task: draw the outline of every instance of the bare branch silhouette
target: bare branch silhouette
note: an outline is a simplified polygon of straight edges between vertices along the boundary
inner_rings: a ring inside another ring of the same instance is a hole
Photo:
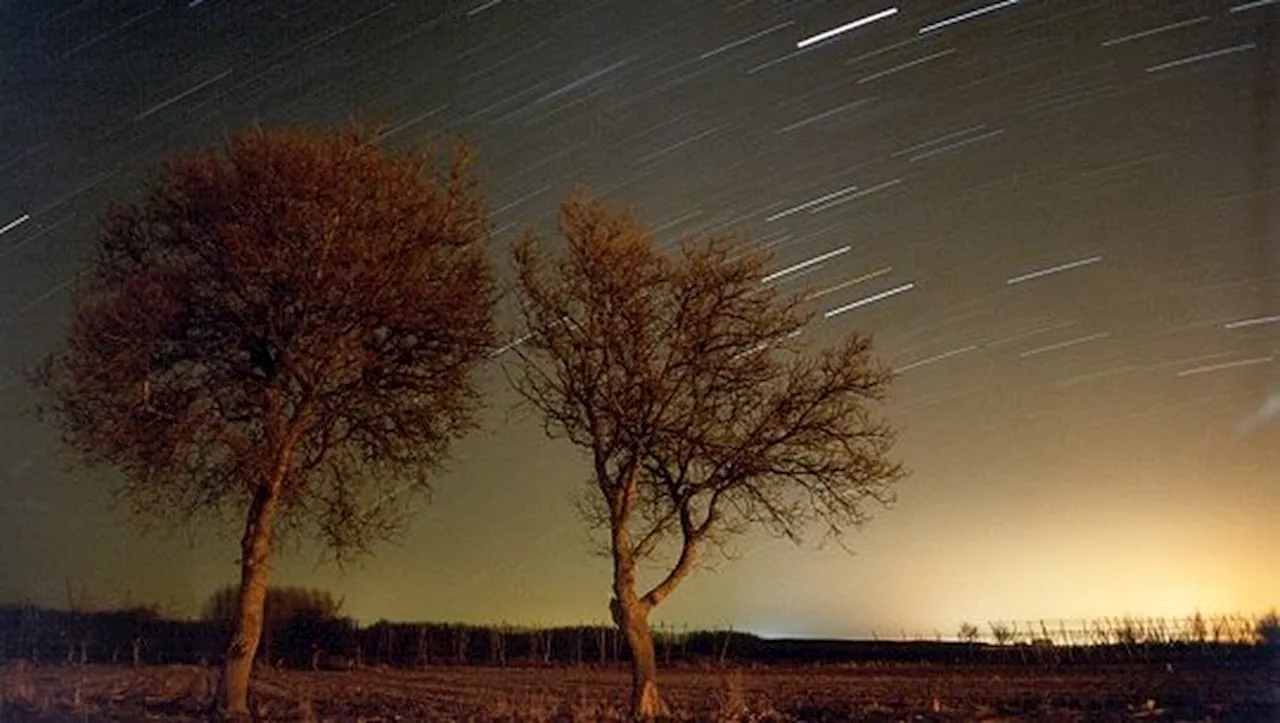
[[[663,253],[634,215],[580,194],[562,205],[561,229],[568,242],[567,254],[553,260],[532,235],[513,246],[521,308],[529,336],[511,349],[523,363],[513,380],[519,393],[543,415],[547,433],[563,437],[590,452],[595,503],[583,506],[588,523],[606,528],[614,570],[612,613],[633,651],[634,709],[642,717],[661,715],[665,708],[657,691],[649,615],[696,566],[708,547],[757,525],[798,542],[815,523],[833,535],[866,521],[868,504],[887,504],[903,469],[887,458],[894,440],[893,429],[872,415],[871,406],[882,401],[892,374],[872,358],[870,338],[853,333],[839,345],[812,356],[804,354],[797,338],[811,317],[802,298],[784,298],[765,281],[771,257],[721,238],[686,239],[673,257]],[[637,566],[667,553],[657,582],[638,588]]]

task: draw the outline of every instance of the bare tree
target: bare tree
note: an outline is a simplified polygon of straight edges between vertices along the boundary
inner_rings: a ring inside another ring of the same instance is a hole
[[[285,532],[312,533],[342,560],[402,528],[408,495],[428,490],[429,475],[443,459],[452,440],[471,426],[478,399],[471,372],[492,344],[491,312],[494,290],[486,252],[487,220],[465,148],[441,165],[436,154],[392,155],[376,147],[372,135],[357,128],[339,134],[305,130],[250,131],[229,140],[224,149],[195,152],[165,164],[151,181],[144,203],[112,206],[102,226],[95,261],[78,286],[65,347],[49,357],[35,376],[52,394],[46,412],[88,464],[113,467],[123,472],[122,496],[143,516],[180,524],[208,513],[236,514],[243,520],[238,616],[226,659],[221,699],[230,718],[246,718],[248,680],[259,641],[272,547]]]
[[[414,664],[415,668],[424,669],[430,665],[430,657],[432,637],[430,628],[425,624],[419,624],[418,629],[416,652]]]
[[[470,629],[463,625],[459,624],[453,628],[453,642],[455,663],[458,665],[465,665],[468,659],[469,651]]]
[[[856,334],[815,356],[804,355],[796,338],[811,317],[802,298],[782,298],[765,280],[771,258],[765,253],[735,248],[727,238],[687,239],[673,256],[665,254],[631,213],[611,209],[598,200],[581,194],[564,203],[559,224],[568,244],[567,254],[551,259],[535,237],[527,236],[513,246],[519,299],[528,336],[512,348],[523,362],[512,376],[516,388],[544,417],[547,434],[564,437],[589,452],[592,474],[580,508],[589,524],[608,535],[601,545],[613,561],[611,613],[632,651],[634,714],[648,719],[666,711],[658,690],[650,612],[670,595],[708,549],[755,524],[798,541],[815,521],[834,534],[865,521],[867,502],[887,503],[902,468],[887,459],[894,439],[891,428],[873,417],[869,406],[883,399],[891,374],[872,359],[870,339]],[[642,588],[636,574],[644,561],[662,564],[656,582]]]
[[[1005,646],[1010,644],[1016,639],[1016,629],[1010,625],[1000,622],[991,622],[989,625],[993,639],[998,646]]]
[[[506,655],[506,633],[505,626],[499,626],[497,627],[490,627],[488,630],[490,641],[490,653],[491,663],[505,668],[507,662]]]
[[[1274,609],[1256,621],[1253,633],[1258,644],[1274,647],[1280,647],[1280,618]]]

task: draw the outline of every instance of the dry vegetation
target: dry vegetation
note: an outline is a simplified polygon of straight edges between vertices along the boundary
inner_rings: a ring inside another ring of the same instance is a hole
[[[1232,666],[1190,668],[1140,664],[1054,668],[1031,666],[949,666],[916,664],[719,670],[684,668],[663,672],[664,693],[676,720],[758,721],[931,720],[1130,720],[1273,721],[1280,712],[1280,667],[1264,665],[1243,669]],[[262,671],[254,683],[253,705],[260,721],[625,721],[628,672],[625,668],[440,667],[413,671],[385,668],[343,672]],[[158,666],[135,669],[111,666],[34,666],[19,662],[2,668],[0,721],[205,721],[216,691],[216,670],[197,666]]]

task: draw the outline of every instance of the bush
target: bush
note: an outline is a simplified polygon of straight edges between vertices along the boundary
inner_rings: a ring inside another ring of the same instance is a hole
[[[1258,639],[1261,644],[1274,647],[1280,647],[1280,617],[1275,610],[1263,616],[1257,623],[1255,630]]]

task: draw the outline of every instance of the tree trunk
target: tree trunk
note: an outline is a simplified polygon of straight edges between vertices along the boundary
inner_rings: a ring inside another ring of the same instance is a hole
[[[627,524],[636,491],[636,476],[634,466],[626,475],[626,481],[616,496],[609,500],[611,509],[611,547],[613,562],[613,599],[609,602],[612,617],[626,639],[631,655],[633,686],[631,704],[631,715],[634,720],[649,721],[669,716],[670,712],[659,693],[656,678],[656,661],[653,637],[647,616],[661,598],[639,597],[636,592],[636,562],[629,536]],[[681,563],[685,561],[689,549],[687,545],[681,556]],[[664,583],[669,589],[675,582]]]
[[[652,632],[647,620],[648,612],[632,593],[621,603],[615,598],[613,605],[614,618],[626,640],[631,654],[633,685],[631,704],[631,713],[634,720],[650,721],[671,715],[660,695],[656,679],[656,658]]]
[[[264,485],[256,493],[248,515],[245,532],[241,542],[241,584],[238,601],[236,625],[226,656],[222,684],[222,700],[225,718],[234,721],[249,721],[248,697],[250,676],[262,633],[269,570],[271,546],[277,502],[276,496],[270,485]]]

